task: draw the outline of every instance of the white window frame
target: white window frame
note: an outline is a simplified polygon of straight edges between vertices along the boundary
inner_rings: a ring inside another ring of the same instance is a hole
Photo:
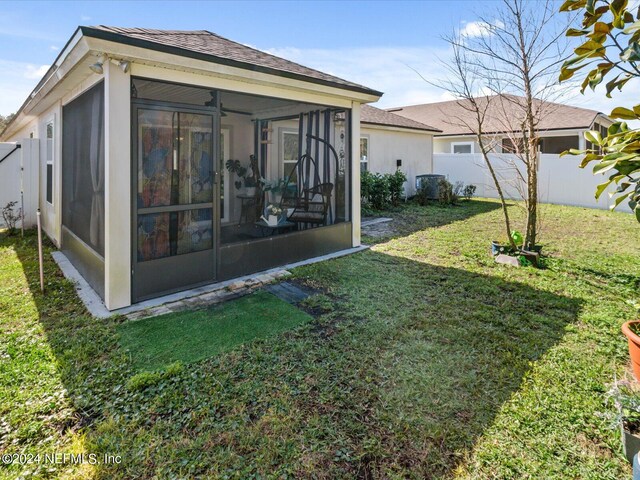
[[[451,142],[451,154],[457,154],[455,155],[466,154],[473,154],[475,153],[474,148],[474,142]],[[470,152],[468,153],[456,153],[455,150],[455,146],[466,146],[466,145],[470,146]]]
[[[284,155],[285,152],[284,147],[284,143],[285,135],[295,135],[298,139],[299,135],[299,131],[294,129],[288,128],[281,128],[280,131],[280,152],[279,159],[280,167],[279,174],[280,178],[284,178],[285,174],[285,164],[293,164],[297,163],[299,159],[297,158],[293,160],[285,160]]]
[[[361,150],[360,153],[360,166],[362,172],[362,163],[366,164],[366,166],[365,170],[369,171],[370,155],[371,144],[369,135],[361,135],[360,137],[360,141],[365,140],[366,140],[367,148],[367,155],[363,157]]]
[[[44,128],[45,152],[44,151],[45,159],[45,190],[44,195],[46,203],[53,206],[55,195],[55,173],[56,131],[55,115],[53,115],[45,121]],[[47,178],[48,174],[49,165],[51,165],[51,189],[50,196],[51,202],[48,198],[49,196],[47,191],[49,183]],[[51,124],[51,138],[48,137],[48,128]],[[50,150],[48,144],[51,140],[51,145]]]

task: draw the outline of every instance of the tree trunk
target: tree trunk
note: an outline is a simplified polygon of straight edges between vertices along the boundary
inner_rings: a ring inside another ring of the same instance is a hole
[[[536,125],[534,113],[532,89],[529,60],[529,55],[527,51],[527,42],[524,35],[524,29],[521,12],[518,7],[515,13],[518,31],[519,47],[522,65],[522,78],[525,92],[525,128],[523,128],[527,141],[525,145],[526,150],[525,155],[525,162],[527,170],[527,195],[526,204],[527,214],[526,229],[524,243],[524,248],[530,248],[535,245],[537,234],[537,221],[538,187],[537,177],[538,171],[538,137],[536,133]]]
[[[498,177],[489,158],[487,150],[484,145],[482,129],[479,127],[479,133],[477,136],[477,140],[485,162],[488,168],[499,196],[501,203],[505,224],[506,235],[510,245],[513,250],[517,250],[514,239],[512,238],[511,233],[510,219],[505,198]]]

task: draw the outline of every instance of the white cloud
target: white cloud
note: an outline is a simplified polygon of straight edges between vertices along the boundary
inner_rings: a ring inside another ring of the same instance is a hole
[[[43,77],[50,67],[50,65],[45,65],[37,66],[30,64],[25,64],[23,72],[24,77],[28,79],[34,79],[38,80]]]
[[[447,78],[448,72],[439,59],[448,59],[450,54],[448,48],[418,47],[382,47],[331,49],[300,49],[291,47],[278,49],[266,49],[265,51],[359,84],[384,92],[383,96],[376,105],[380,108],[453,100],[453,96],[444,89],[434,85]],[[604,88],[598,88],[596,92],[586,91],[584,95],[579,94],[579,82],[574,86],[568,86],[566,95],[561,95],[557,101],[567,104],[599,111],[608,114],[616,106],[637,104],[638,80],[637,84],[629,83],[622,92],[614,91],[612,100],[605,97]],[[477,94],[482,95],[493,94],[490,90],[480,87]],[[416,71],[420,73],[428,82],[421,78]]]
[[[622,106],[630,107],[639,104],[637,91],[638,92],[640,88],[640,80],[632,80],[624,86],[622,92],[615,90],[611,94],[613,98],[607,98],[605,94],[604,82],[593,91],[588,88],[585,91],[584,95],[580,94],[579,89],[579,82],[575,82],[575,87],[570,95],[563,99],[564,103],[601,112],[608,115],[615,107]],[[640,128],[640,121],[628,121],[629,126],[633,128]]]
[[[80,21],[88,21],[92,19],[92,17],[87,15],[81,15],[80,19],[82,20]]]
[[[379,47],[328,49],[300,49],[290,47],[264,50],[270,53],[368,87],[384,92],[384,96],[376,105],[381,108],[440,101],[449,99],[444,90],[424,81],[416,71],[434,83],[445,77],[446,72],[437,56],[448,57],[448,50],[444,48],[422,47]]]
[[[460,36],[469,38],[489,36],[493,35],[496,27],[501,28],[505,26],[501,21],[497,20],[492,24],[482,21],[473,21],[469,22],[463,21],[463,26],[460,30]]]
[[[52,45],[48,48],[52,51],[58,51],[59,49],[59,47],[55,45]]]
[[[375,47],[326,49],[272,48],[265,51],[383,92],[383,96],[376,106],[385,108],[424,103],[452,100],[451,94],[436,85],[447,77],[447,70],[439,60],[449,58],[448,46],[439,48],[427,47]],[[40,66],[22,62],[5,61],[0,59],[0,70],[3,74],[0,78],[0,114],[5,115],[16,111],[48,69],[47,65]],[[578,86],[569,90],[573,93],[563,99],[564,103],[608,113],[616,106],[637,104],[637,84],[628,83],[622,92],[613,92],[614,99],[607,99],[604,94],[604,89],[599,87],[595,92],[587,91],[584,95],[580,95]],[[426,78],[428,82],[421,78],[416,71]],[[487,94],[484,90],[478,94]]]
[[[39,79],[34,77],[27,77],[27,73],[36,71],[39,67],[34,65],[23,62],[19,62],[0,59],[0,69],[3,73],[0,77],[0,91],[3,93],[0,96],[0,114],[5,115],[16,112],[36,85]]]

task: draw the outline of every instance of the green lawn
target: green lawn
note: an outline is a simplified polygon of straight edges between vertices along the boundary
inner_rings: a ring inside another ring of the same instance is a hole
[[[130,353],[133,365],[140,369],[150,371],[161,370],[174,362],[189,363],[198,361],[231,349],[243,343],[291,329],[311,319],[306,313],[265,291],[259,291],[250,295],[209,308],[173,313],[122,324],[118,329],[122,347]]]
[[[87,316],[70,286],[47,257],[47,297],[38,294],[37,255],[33,236],[0,240],[0,449],[4,453],[83,452],[123,456],[119,465],[36,465],[0,467],[0,476],[12,478],[25,471],[52,478],[349,478],[547,478],[618,479],[630,476],[616,430],[610,429],[606,414],[612,411],[605,394],[614,377],[624,375],[627,363],[626,345],[619,324],[637,314],[628,301],[638,300],[640,281],[640,227],[630,215],[550,205],[542,208],[542,241],[549,256],[546,270],[520,269],[496,265],[488,255],[490,240],[501,235],[500,211],[494,201],[476,200],[454,208],[406,206],[384,214],[396,217],[397,235],[379,242],[369,251],[293,270],[297,281],[324,292],[308,298],[306,308],[318,317],[278,335],[252,341],[202,361],[161,370],[151,382],[140,381],[135,359],[120,344],[124,319],[96,320]],[[518,218],[522,209],[514,204],[512,214]]]

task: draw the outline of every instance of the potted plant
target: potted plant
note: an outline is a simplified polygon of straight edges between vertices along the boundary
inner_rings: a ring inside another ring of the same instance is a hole
[[[263,190],[269,193],[272,203],[279,203],[281,195],[284,191],[287,184],[287,178],[283,178],[270,182],[264,181]]]
[[[622,325],[622,332],[627,337],[628,343],[629,353],[631,360],[634,375],[636,380],[640,380],[640,319],[635,321],[628,321]]]
[[[533,251],[523,248],[524,240],[523,235],[518,231],[515,230],[511,232],[509,244],[503,244],[498,241],[491,241],[491,247],[492,253],[498,263],[510,264],[516,266],[530,266],[539,267],[540,247],[537,251]]]
[[[616,413],[613,418],[613,428],[620,428],[624,453],[628,461],[633,464],[634,457],[640,452],[640,392],[628,382],[624,381],[617,381],[608,393],[608,395],[614,402],[616,409]]]
[[[281,215],[282,213],[282,209],[275,205],[271,204],[266,207],[265,211],[265,215],[261,217],[267,225],[271,226],[275,226],[279,224]]]
[[[244,191],[246,195],[252,196],[256,195],[258,185],[261,179],[256,159],[254,155],[250,156],[249,168],[243,166],[239,160],[230,159],[226,161],[225,166],[230,173],[235,173],[239,179],[234,182],[235,186],[239,191],[244,185]]]

